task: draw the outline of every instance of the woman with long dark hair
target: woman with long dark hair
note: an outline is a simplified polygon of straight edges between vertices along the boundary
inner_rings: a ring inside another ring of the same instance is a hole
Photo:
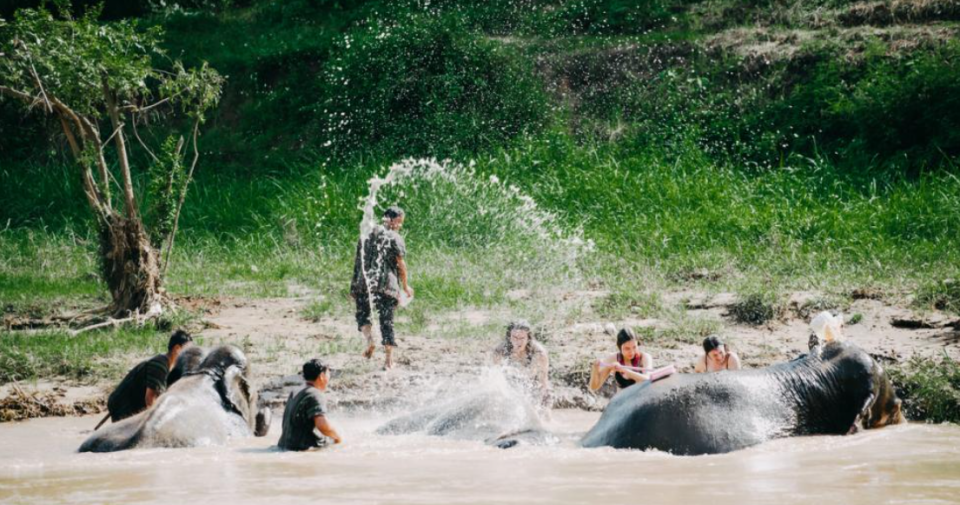
[[[736,353],[729,351],[721,339],[717,335],[712,335],[705,338],[703,342],[704,356],[698,359],[695,365],[695,372],[699,373],[720,371],[727,370],[738,370],[742,367],[740,360]]]
[[[619,352],[609,355],[602,359],[595,361],[592,366],[589,386],[591,390],[596,391],[601,387],[609,376],[613,374],[619,390],[650,379],[647,373],[653,370],[653,360],[651,355],[640,350],[639,341],[634,331],[629,328],[622,328],[617,335],[617,347]]]
[[[494,349],[493,356],[495,364],[510,364],[526,372],[535,387],[534,392],[539,402],[545,404],[549,402],[550,385],[548,376],[549,364],[549,358],[546,350],[540,343],[535,341],[530,324],[525,321],[521,320],[510,323],[507,328],[504,341]]]

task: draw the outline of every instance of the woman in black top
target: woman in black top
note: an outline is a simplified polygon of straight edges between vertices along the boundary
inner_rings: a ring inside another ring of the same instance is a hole
[[[595,361],[592,366],[589,386],[591,390],[596,391],[602,386],[612,372],[619,389],[623,389],[632,385],[650,379],[646,373],[653,370],[653,360],[650,354],[640,351],[637,337],[634,331],[628,328],[622,328],[617,335],[617,346],[619,352]]]

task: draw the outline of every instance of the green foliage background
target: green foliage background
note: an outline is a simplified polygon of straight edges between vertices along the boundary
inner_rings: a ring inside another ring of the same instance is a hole
[[[915,298],[919,306],[957,312],[960,266],[960,15],[948,1],[902,2],[886,18],[847,0],[788,2],[777,0],[364,0],[180,0],[104,3],[102,22],[139,28],[146,37],[160,36],[166,53],[151,63],[175,72],[178,58],[189,68],[208,64],[226,78],[219,106],[200,131],[201,160],[181,221],[176,260],[165,285],[174,294],[284,296],[297,284],[328,294],[315,312],[337,311],[344,292],[368,179],[406,156],[446,158],[468,166],[479,190],[471,195],[458,188],[387,195],[412,210],[408,238],[423,323],[434,309],[512,303],[506,293],[522,282],[496,280],[511,255],[538,262],[521,243],[501,254],[484,254],[505,235],[495,220],[469,215],[486,202],[509,206],[482,184],[492,176],[532,198],[566,230],[579,230],[598,246],[581,264],[590,286],[614,292],[601,311],[655,310],[660,301],[630,298],[650,285],[688,284],[755,295],[762,310],[788,290],[818,290],[839,298],[863,286]],[[70,153],[46,117],[0,99],[0,304],[6,312],[38,314],[105,296],[94,269],[95,240]],[[148,199],[162,199],[163,188],[151,187],[148,156],[133,147],[136,187]],[[901,383],[932,402],[945,374]],[[160,124],[149,134],[160,144],[180,124]],[[0,3],[0,15],[8,19],[23,2]],[[156,209],[155,222],[169,222],[169,209]],[[940,412],[954,404],[930,403],[926,410]],[[41,370],[27,361],[17,373]],[[95,2],[72,2],[81,12]]]

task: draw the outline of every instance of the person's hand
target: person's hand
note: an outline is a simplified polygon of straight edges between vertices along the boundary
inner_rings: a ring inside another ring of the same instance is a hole
[[[404,289],[404,291],[408,297],[413,298],[414,294],[414,291],[412,287],[408,285]]]

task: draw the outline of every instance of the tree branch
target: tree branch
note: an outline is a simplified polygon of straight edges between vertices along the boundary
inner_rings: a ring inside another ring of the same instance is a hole
[[[115,137],[115,142],[117,147],[120,169],[123,181],[124,201],[128,218],[139,221],[138,213],[129,164],[126,147],[123,134],[115,97],[105,77],[102,80],[102,86],[110,118],[114,128],[118,131]]]
[[[35,97],[29,94],[6,86],[0,85],[0,93],[5,94],[9,96],[31,104],[35,103],[37,100]]]
[[[59,115],[60,122],[76,161],[80,166],[85,195],[87,196],[88,202],[96,215],[101,220],[105,218],[106,213],[101,201],[101,197],[98,191],[89,166],[83,161],[82,150],[66,119],[63,115]]]
[[[161,273],[161,278],[165,277],[170,261],[177,231],[180,214],[185,201],[189,185],[192,180],[194,172],[199,156],[198,146],[197,142],[199,126],[202,117],[198,115],[194,123],[192,134],[193,157],[190,168],[179,198],[174,216],[173,226],[171,230],[166,253],[164,257]]]
[[[120,108],[122,109],[120,110],[133,112],[138,113],[144,113],[158,106],[170,101],[172,97],[167,97],[155,103],[143,108],[133,105],[128,105]]]
[[[152,150],[147,146],[140,136],[137,127],[136,123],[137,123],[136,119],[131,112],[131,123],[135,138],[137,139],[139,143],[152,159],[154,163],[157,163],[159,160]]]
[[[112,212],[112,200],[109,183],[110,178],[108,168],[102,150],[103,143],[100,139],[99,131],[95,125],[87,118],[74,112],[71,108],[64,104],[53,95],[50,99],[56,109],[77,125],[82,137],[95,146],[96,161],[101,182],[100,191],[102,198],[104,207],[108,212]]]
[[[44,94],[44,103],[48,106],[47,113],[56,113],[60,118],[62,127],[75,158],[84,171],[83,175],[84,188],[88,201],[99,218],[103,216],[110,210],[109,191],[104,195],[102,191],[96,191],[96,185],[89,168],[82,163],[82,150],[73,132],[69,126],[70,122],[74,123],[81,133],[81,137],[90,140],[94,145],[99,145],[98,136],[87,120],[85,125],[83,119],[70,108],[53,96]],[[0,86],[0,93],[20,100],[32,105],[37,102],[36,98],[29,94],[6,86]],[[105,170],[106,166],[101,154],[98,161],[101,165],[101,177],[106,177]]]

